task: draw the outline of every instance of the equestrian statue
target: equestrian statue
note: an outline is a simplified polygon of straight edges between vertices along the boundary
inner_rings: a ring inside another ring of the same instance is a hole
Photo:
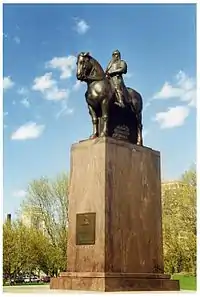
[[[122,60],[120,52],[117,50],[112,53],[112,58],[105,71],[103,69],[99,63],[87,52],[81,52],[77,58],[77,70],[76,75],[78,80],[83,81],[87,83],[87,90],[85,94],[86,101],[88,105],[89,112],[91,116],[93,125],[93,133],[89,138],[104,137],[109,136],[109,123],[112,119],[109,118],[109,111],[113,105],[117,105],[122,115],[127,110],[131,116],[136,118],[131,124],[136,123],[134,129],[136,129],[136,139],[135,144],[142,146],[143,145],[142,132],[142,110],[143,106],[142,97],[136,90],[125,86],[123,75],[127,73],[127,66],[126,62]],[[100,119],[103,123],[102,131],[100,131],[99,124]],[[123,116],[124,120],[127,116]],[[111,116],[115,117],[115,114]]]

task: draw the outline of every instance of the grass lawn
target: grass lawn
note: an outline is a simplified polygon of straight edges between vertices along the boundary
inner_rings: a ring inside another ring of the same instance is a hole
[[[39,286],[37,285],[46,285],[46,283],[41,282],[39,283],[30,282],[26,283],[23,283],[11,285],[14,286],[30,286],[31,284],[31,286],[35,285]],[[11,283],[4,283],[3,286],[11,286],[10,284]]]
[[[185,275],[181,274],[176,274],[172,276],[172,279],[179,280],[180,282],[180,289],[185,290],[194,290],[195,292],[196,288],[196,277],[192,276]]]

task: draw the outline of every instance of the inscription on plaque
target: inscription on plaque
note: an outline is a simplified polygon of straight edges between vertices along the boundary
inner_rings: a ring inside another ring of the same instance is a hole
[[[96,217],[96,213],[84,213],[80,214],[76,214],[76,245],[94,245],[95,243],[95,233]]]

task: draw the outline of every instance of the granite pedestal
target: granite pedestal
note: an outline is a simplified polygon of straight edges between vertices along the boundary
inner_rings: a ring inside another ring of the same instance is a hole
[[[147,147],[142,147],[108,137],[85,141],[73,145],[71,151],[71,167],[69,199],[69,223],[67,253],[67,272],[60,273],[60,277],[51,279],[50,288],[54,289],[106,291],[158,291],[179,290],[179,281],[171,280],[169,275],[164,275],[162,230],[161,191],[160,168],[160,153]]]

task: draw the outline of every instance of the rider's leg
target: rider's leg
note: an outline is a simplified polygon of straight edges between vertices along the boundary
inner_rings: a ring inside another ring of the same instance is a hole
[[[124,97],[123,99],[123,94],[120,90],[116,90],[115,94],[116,96],[118,106],[119,105],[122,107],[124,107],[124,102],[123,101]]]

